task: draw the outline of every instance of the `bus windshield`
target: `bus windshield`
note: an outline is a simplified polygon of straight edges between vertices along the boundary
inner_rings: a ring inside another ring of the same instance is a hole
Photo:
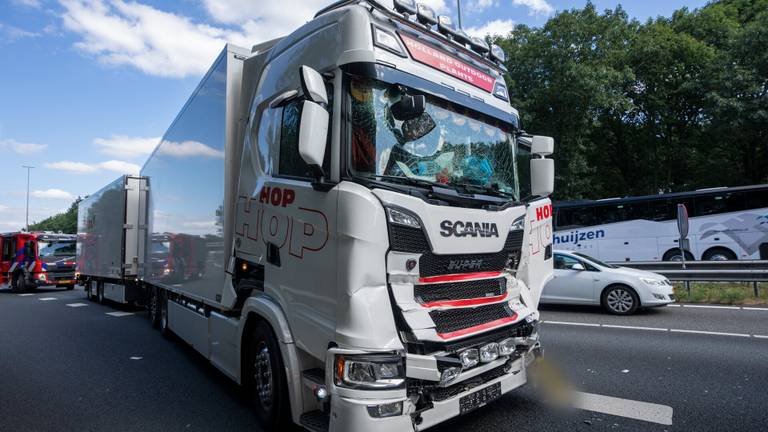
[[[516,200],[520,197],[516,159],[516,140],[510,125],[427,95],[425,112],[417,119],[402,121],[395,119],[391,107],[405,95],[417,94],[401,86],[388,84],[373,79],[353,77],[350,84],[351,118],[351,145],[349,164],[354,175],[376,178],[386,182],[407,179],[418,182],[459,189],[465,192],[490,194]]]

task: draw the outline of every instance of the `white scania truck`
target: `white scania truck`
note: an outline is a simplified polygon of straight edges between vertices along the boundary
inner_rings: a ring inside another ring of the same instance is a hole
[[[80,272],[91,292],[120,300],[135,298],[136,288],[145,294],[151,321],[164,333],[172,332],[191,345],[226,375],[249,389],[258,416],[268,431],[292,420],[310,430],[367,431],[422,430],[479,407],[526,383],[526,367],[540,352],[537,329],[539,296],[552,271],[551,194],[553,182],[552,139],[523,134],[517,111],[510,106],[503,76],[503,51],[454,27],[449,19],[411,1],[346,0],[332,4],[291,35],[246,49],[226,46],[136,178],[121,179],[109,189],[124,190],[125,198],[112,198],[140,208],[100,216],[99,193],[80,210],[80,263],[107,248],[118,248],[111,273]],[[104,245],[96,231],[119,233]],[[127,194],[146,190],[146,199]]]

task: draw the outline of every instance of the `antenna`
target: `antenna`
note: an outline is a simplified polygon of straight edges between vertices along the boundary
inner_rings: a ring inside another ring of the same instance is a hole
[[[458,22],[458,27],[459,29],[463,29],[462,24],[461,3],[461,0],[456,0],[457,2]]]

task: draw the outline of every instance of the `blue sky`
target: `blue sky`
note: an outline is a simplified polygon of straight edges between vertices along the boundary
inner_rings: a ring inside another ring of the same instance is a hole
[[[20,165],[35,165],[31,176],[30,223],[67,209],[74,197],[92,193],[124,172],[137,171],[227,40],[245,47],[284,33],[307,20],[330,0],[188,0],[166,1],[142,0],[0,0],[0,185],[0,232],[22,228],[25,216],[26,172]],[[586,0],[462,0],[464,27],[478,33],[503,33],[516,24],[539,26],[559,10],[584,6]],[[662,0],[624,1],[594,0],[599,9],[612,8],[621,3],[630,16],[643,20],[660,15],[669,16],[677,7],[703,7],[705,0]],[[455,0],[423,0],[440,12],[455,15]]]

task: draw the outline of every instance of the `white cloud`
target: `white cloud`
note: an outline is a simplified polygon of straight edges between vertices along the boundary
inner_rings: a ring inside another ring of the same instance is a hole
[[[89,174],[105,170],[117,172],[123,174],[138,174],[140,170],[140,166],[139,165],[123,161],[114,160],[107,161],[95,164],[89,164],[80,162],[66,161],[61,161],[44,164],[46,168],[59,170],[79,174]]]
[[[202,143],[195,141],[185,141],[180,143],[171,141],[163,141],[159,147],[158,154],[166,155],[179,158],[193,157],[197,156],[219,158],[224,158],[224,152],[212,148]]]
[[[66,191],[59,189],[49,189],[47,190],[36,190],[31,193],[31,196],[42,199],[55,199],[70,200],[74,199],[73,195]]]
[[[0,212],[4,212],[4,211],[8,210],[8,207],[3,205],[0,205]]]
[[[160,140],[160,137],[132,137],[121,135],[115,135],[109,138],[98,138],[94,140],[94,144],[99,147],[101,152],[110,155],[125,158],[131,158],[148,155],[152,152]]]
[[[98,170],[97,168],[91,165],[79,162],[67,161],[57,161],[59,162],[47,163],[45,165],[46,168],[83,174],[86,173],[92,173]]]
[[[28,38],[33,38],[41,35],[38,33],[29,31],[13,26],[1,23],[0,24],[0,35],[3,35],[6,42],[12,42],[19,39]]]
[[[495,36],[506,36],[514,29],[514,22],[511,20],[504,20],[498,19],[496,20],[490,21],[481,26],[468,28],[464,30],[472,36],[483,37],[488,35]]]
[[[488,8],[493,7],[497,7],[499,4],[498,0],[475,0],[468,3],[467,8],[471,12],[481,12]]]
[[[513,5],[528,7],[530,15],[551,15],[554,11],[554,7],[545,0],[512,0]]]
[[[18,5],[30,7],[37,9],[41,8],[42,4],[41,4],[40,0],[12,0],[13,3]]]
[[[139,165],[122,161],[116,160],[111,160],[100,163],[98,166],[103,169],[116,172],[123,174],[139,174],[141,168]]]
[[[24,143],[18,142],[12,139],[0,139],[0,150],[6,149],[10,149],[16,153],[21,154],[27,154],[38,153],[44,151],[47,147],[47,145],[30,143]]]

